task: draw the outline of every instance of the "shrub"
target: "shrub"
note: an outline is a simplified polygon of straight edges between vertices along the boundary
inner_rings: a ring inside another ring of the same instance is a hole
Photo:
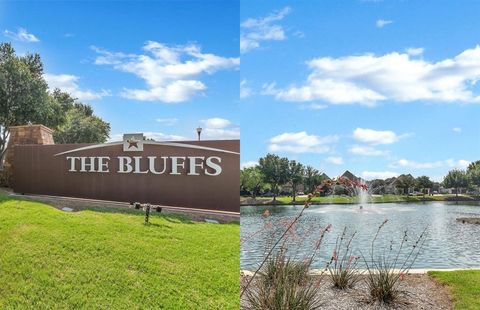
[[[332,257],[327,267],[334,287],[341,289],[345,289],[353,287],[361,278],[361,273],[356,270],[359,257],[357,256],[353,256],[352,246],[352,242],[357,232],[354,232],[348,239],[347,234],[347,228],[345,227],[341,235],[337,238],[334,250],[333,251]]]
[[[298,261],[294,261],[287,257],[282,250],[276,255],[271,257],[266,263],[258,275],[256,280],[246,292],[246,296],[247,304],[244,306],[249,309],[268,310],[280,309],[291,310],[295,309],[302,310],[320,309],[320,302],[316,294],[316,290],[319,283],[315,283],[312,278],[308,273],[309,269],[309,262]]]
[[[393,241],[391,241],[388,251],[384,249],[379,257],[374,257],[375,242],[381,230],[387,222],[386,219],[379,227],[371,245],[370,258],[370,263],[364,258],[367,269],[367,277],[366,277],[370,301],[374,303],[377,302],[385,304],[390,304],[395,303],[400,304],[409,302],[404,298],[406,293],[399,288],[399,283],[403,276],[408,273],[419,255],[425,241],[425,237],[427,228],[425,228],[412,245],[408,246],[408,231],[405,229],[398,251],[394,251]],[[406,255],[402,260],[400,257],[406,250]]]

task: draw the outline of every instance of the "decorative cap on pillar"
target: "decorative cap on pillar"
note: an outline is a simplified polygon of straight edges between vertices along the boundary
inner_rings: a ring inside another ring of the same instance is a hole
[[[37,124],[39,125],[33,125],[11,126],[9,129],[10,133],[6,155],[5,156],[4,167],[9,167],[12,165],[14,150],[14,145],[38,144],[43,145],[49,145],[54,144],[53,135],[53,130],[43,125]]]

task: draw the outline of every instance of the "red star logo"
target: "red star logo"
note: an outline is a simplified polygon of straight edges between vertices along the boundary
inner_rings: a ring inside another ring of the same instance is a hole
[[[129,143],[128,149],[130,149],[132,147],[138,148],[138,141],[133,139],[133,138],[129,139],[127,141],[128,145]]]

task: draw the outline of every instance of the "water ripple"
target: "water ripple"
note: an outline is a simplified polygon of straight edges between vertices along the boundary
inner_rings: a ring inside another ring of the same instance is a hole
[[[333,229],[324,240],[321,253],[312,267],[317,268],[323,268],[331,256],[337,235],[347,226],[350,232],[357,231],[354,248],[356,255],[369,252],[372,239],[378,227],[385,219],[389,220],[377,242],[380,252],[393,241],[395,246],[400,242],[404,231],[408,230],[409,242],[413,242],[415,237],[419,235],[424,228],[428,226],[427,235],[424,247],[413,267],[418,268],[455,268],[480,267],[480,225],[463,224],[456,221],[458,217],[480,216],[480,206],[460,205],[445,203],[434,202],[432,203],[389,203],[364,205],[362,210],[359,205],[329,205],[313,206],[309,208],[296,226],[287,242],[290,256],[301,259],[310,254],[311,250],[323,227],[329,224],[333,224]],[[241,269],[252,269],[256,267],[263,257],[265,251],[271,247],[272,241],[279,237],[285,227],[300,210],[301,206],[260,206],[252,207],[241,207]],[[265,209],[270,210],[270,216],[266,218],[261,216]]]

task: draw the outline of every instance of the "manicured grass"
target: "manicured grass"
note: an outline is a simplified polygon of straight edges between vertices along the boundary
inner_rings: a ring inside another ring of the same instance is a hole
[[[372,203],[391,202],[410,202],[433,201],[437,201],[454,200],[456,195],[447,195],[421,196],[393,195],[375,195],[370,197],[369,195],[368,202]],[[324,203],[330,203],[341,204],[356,203],[360,202],[358,197],[339,196],[328,196],[324,197],[314,197],[311,202]],[[292,196],[277,196],[277,201],[287,204],[292,202]],[[306,195],[296,197],[296,202],[299,203],[306,201]],[[474,198],[469,196],[461,195],[458,199],[465,200],[471,200]],[[269,201],[273,199],[272,197],[257,197],[258,200]]]
[[[463,270],[461,271],[439,272],[440,271],[429,272],[428,274],[438,280],[443,284],[448,286],[453,296],[454,306],[455,309],[469,309],[473,310],[480,309],[480,270]]]
[[[179,217],[152,215],[150,226],[143,225],[143,214],[108,213],[89,210],[72,213],[66,213],[40,203],[9,199],[0,195],[0,309],[53,309],[150,309],[154,308],[175,309],[239,309],[239,224],[220,224],[194,223]]]

